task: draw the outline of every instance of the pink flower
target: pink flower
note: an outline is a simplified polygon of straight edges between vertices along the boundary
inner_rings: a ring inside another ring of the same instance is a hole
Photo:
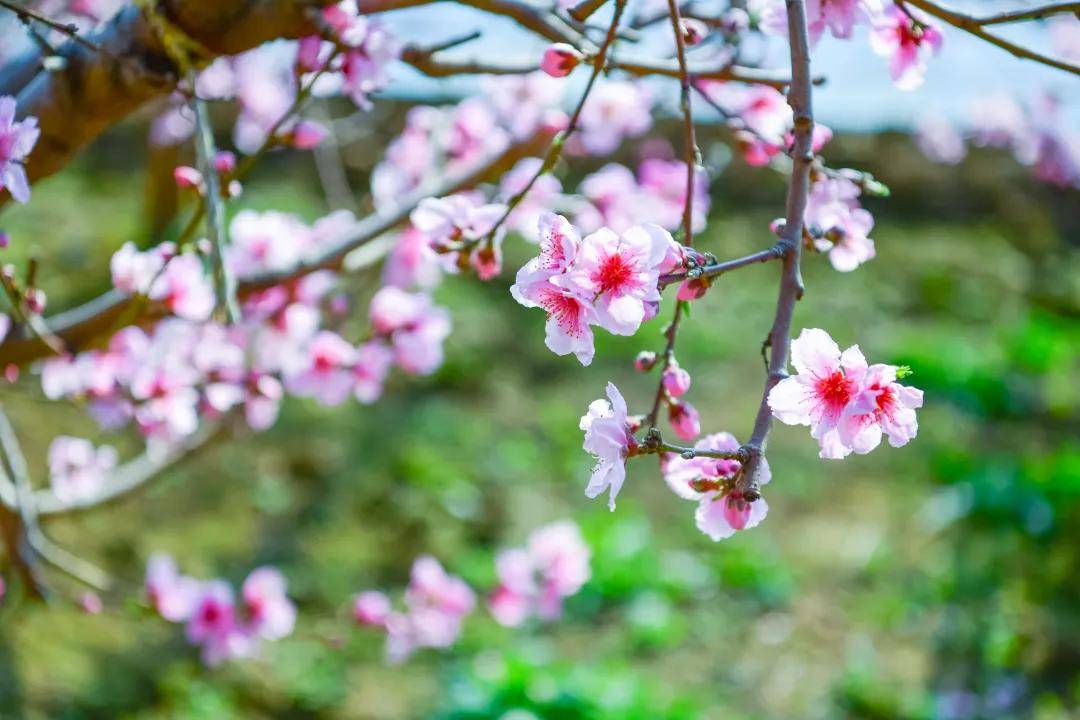
[[[268,271],[275,272],[291,269],[301,260],[306,245],[310,240],[310,230],[294,215],[275,211],[259,212],[245,209],[237,213],[230,224],[229,231],[230,242],[227,251],[227,258],[230,266],[238,276],[245,277]]]
[[[827,28],[834,37],[840,39],[851,39],[855,24],[870,24],[881,14],[881,4],[875,0],[808,0],[805,6],[806,18],[811,44],[816,44]],[[767,6],[762,14],[761,27],[765,33],[787,37],[787,15],[783,1],[777,1]]]
[[[839,426],[840,440],[859,454],[865,454],[879,446],[883,432],[893,447],[902,447],[916,436],[918,428],[915,410],[923,405],[923,391],[896,383],[897,367],[889,365],[876,364],[870,366],[864,376],[859,391],[845,411]]]
[[[651,220],[669,230],[675,230],[682,225],[687,183],[687,172],[686,163],[682,161],[651,158],[643,161],[638,169],[638,178],[642,191],[642,198],[651,200]],[[703,169],[698,168],[695,172],[693,190],[693,212],[692,225],[695,233],[704,229],[710,202],[708,191],[708,178]]]
[[[213,311],[215,302],[214,292],[199,258],[192,254],[186,253],[175,257],[170,260],[151,289],[150,297],[163,302],[171,312],[179,317],[195,321],[203,321],[208,319]]]
[[[595,298],[594,303],[598,324],[614,334],[633,335],[646,318],[646,304],[661,301],[657,285],[661,267],[671,241],[670,234],[657,225],[646,224],[630,228],[621,235],[604,228],[586,237],[569,272],[552,280],[557,285]]]
[[[916,124],[916,143],[922,153],[929,159],[936,162],[952,165],[958,164],[965,156],[966,150],[962,136],[955,126],[941,115],[926,114],[919,118]]]
[[[496,558],[496,573],[500,582],[489,598],[489,608],[496,621],[505,626],[518,626],[533,614],[548,620],[556,618],[561,614],[563,599],[577,593],[590,577],[589,552],[575,523],[564,521],[540,528],[530,536],[527,547],[501,551]]]
[[[377,341],[372,341],[362,344],[357,348],[356,361],[352,369],[353,377],[355,383],[353,393],[362,404],[370,404],[374,402],[381,396],[384,381],[393,361],[393,352],[383,344]]]
[[[841,353],[838,346],[825,331],[818,329],[804,329],[798,338],[791,342],[791,360],[798,374],[781,380],[769,393],[768,403],[775,417],[786,424],[811,426],[811,436],[819,441],[821,458],[838,459],[847,456],[852,448],[843,442],[838,427],[850,404],[858,396],[867,368],[866,360],[857,346],[852,346]]]
[[[16,98],[9,96],[0,96],[0,190],[6,189],[17,202],[24,203],[29,201],[31,192],[24,164],[40,135],[37,118],[29,117],[17,122],[15,118],[17,107]]]
[[[296,618],[296,608],[286,595],[286,580],[280,571],[273,567],[265,566],[253,570],[244,581],[241,591],[245,611],[246,623],[245,630],[268,640],[276,640],[286,637],[292,633]]]
[[[383,593],[376,591],[366,591],[358,594],[354,601],[353,614],[357,623],[369,626],[383,626],[391,613],[392,607],[389,599]]]
[[[236,629],[236,613],[232,590],[226,582],[219,580],[203,583],[199,589],[199,595],[188,621],[187,630],[188,641],[194,644],[202,644],[230,634]]]
[[[586,102],[580,117],[579,132],[572,138],[571,147],[591,155],[606,155],[618,148],[624,138],[638,137],[646,132],[652,125],[652,100],[647,90],[642,86],[631,82],[606,80],[598,83]]]
[[[173,172],[173,177],[177,186],[182,189],[189,189],[200,190],[203,186],[203,177],[200,171],[190,166],[177,166]]]
[[[642,219],[643,206],[652,204],[643,199],[643,194],[632,172],[624,166],[616,163],[609,163],[599,170],[585,177],[578,190],[589,202],[575,208],[575,224],[581,227],[584,232],[593,232],[605,226],[617,232],[624,231]]]
[[[499,204],[481,204],[474,195],[461,194],[439,199],[431,198],[423,200],[411,214],[410,219],[416,229],[426,234],[433,247],[444,259],[444,269],[450,272],[456,272],[471,265],[482,280],[492,279],[501,269],[501,243],[505,228],[499,227],[493,237],[489,236],[506,211],[506,206]]]
[[[631,449],[636,447],[636,443],[630,431],[625,400],[614,384],[609,382],[606,387],[608,400],[599,399],[590,404],[587,414],[580,419],[579,428],[585,432],[584,449],[595,457],[597,461],[586,489],[586,497],[594,498],[610,488],[609,508],[613,511],[615,507],[615,500],[625,480],[625,461]]]
[[[376,332],[388,339],[393,350],[395,363],[410,374],[425,375],[434,372],[442,362],[443,355],[442,343],[452,330],[449,314],[444,308],[433,305],[429,296],[421,293],[411,294],[395,287],[384,287],[378,291],[372,299],[369,311],[373,326]]]
[[[550,76],[558,78],[568,76],[584,57],[577,49],[566,43],[554,43],[544,51],[541,63],[541,69]]]
[[[57,436],[51,443],[48,453],[48,461],[50,473],[50,481],[57,498],[66,501],[76,501],[92,498],[97,494],[116,465],[117,457],[116,450],[110,446],[95,448],[89,440],[66,436]]]
[[[192,614],[199,598],[200,588],[198,581],[193,578],[180,574],[173,559],[169,555],[155,554],[148,560],[145,579],[145,586],[148,597],[156,612],[170,622],[185,622]]]
[[[926,49],[935,55],[940,49],[943,39],[937,28],[921,21],[916,21],[893,4],[875,21],[875,28],[871,34],[871,45],[875,52],[882,56],[890,56],[890,74],[896,87],[902,90],[913,90],[922,84],[926,68]]]
[[[875,256],[875,244],[868,234],[873,226],[873,216],[860,206],[857,199],[860,191],[853,182],[844,178],[828,179],[818,180],[812,185],[805,216],[806,222],[812,233],[820,239],[815,243],[819,250],[828,253],[830,262],[836,270],[848,273]]]
[[[740,461],[698,456],[688,459],[679,456],[669,455],[664,457],[663,472],[668,485],[679,497],[699,502],[695,517],[697,528],[716,542],[729,537],[739,530],[754,528],[763,520],[768,511],[768,504],[762,498],[749,502],[736,495],[731,486],[741,470]],[[718,433],[704,437],[694,445],[695,449],[733,452],[739,449],[739,442],[729,433]],[[760,481],[763,486],[772,478],[766,458],[761,458],[763,472]]]
[[[322,404],[331,406],[340,404],[353,390],[354,380],[352,369],[357,359],[356,349],[336,333],[324,330],[319,332],[310,343],[305,354],[297,358],[294,366],[287,369],[285,376],[285,387],[290,393],[315,398]]]
[[[384,265],[383,272],[383,282],[388,285],[393,285],[403,289],[409,289],[415,286],[426,289],[434,287],[441,279],[441,269],[438,257],[433,250],[426,234],[409,225],[399,234],[395,245]]]
[[[594,339],[590,325],[595,319],[590,296],[572,287],[562,287],[554,280],[569,269],[577,256],[580,240],[578,234],[564,217],[550,213],[540,216],[539,225],[541,253],[520,269],[510,292],[517,302],[526,307],[541,307],[548,313],[545,343],[550,350],[558,355],[574,354],[584,366],[590,364],[594,354]]]
[[[528,192],[511,212],[506,221],[508,226],[522,235],[530,242],[539,242],[537,231],[540,219],[551,207],[561,201],[562,183],[551,173],[543,173],[536,177],[544,162],[538,157],[527,157],[518,161],[512,169],[500,178],[499,197],[507,201],[524,190],[531,179],[536,178]]]

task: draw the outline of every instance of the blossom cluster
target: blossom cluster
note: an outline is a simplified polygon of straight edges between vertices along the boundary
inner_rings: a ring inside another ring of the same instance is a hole
[[[430,556],[421,556],[414,562],[405,594],[403,611],[394,611],[388,597],[377,591],[367,591],[358,595],[354,604],[354,616],[360,624],[378,628],[386,632],[386,653],[389,663],[401,663],[419,648],[446,648],[455,643],[461,632],[463,620],[475,609],[476,596],[472,588],[459,577],[449,574],[436,559]]]
[[[517,626],[533,615],[550,621],[560,616],[564,600],[578,592],[590,577],[590,551],[576,525],[568,521],[559,521],[537,529],[530,536],[526,547],[501,551],[495,559],[499,584],[489,595],[488,606],[493,618],[503,626]],[[377,629],[386,634],[386,656],[390,663],[401,663],[421,648],[446,648],[454,644],[461,634],[464,620],[476,609],[476,593],[464,580],[447,572],[435,558],[425,554],[414,561],[401,610],[396,610],[390,598],[382,592],[370,590],[359,593],[353,602],[353,617],[359,625]]]
[[[656,314],[660,298],[658,287],[659,275],[682,265],[681,248],[666,230],[654,224],[636,225],[619,234],[605,227],[583,238],[564,217],[549,212],[539,219],[540,254],[519,270],[510,294],[523,306],[543,309],[547,314],[546,345],[558,355],[574,354],[583,365],[590,364],[595,351],[591,326],[598,326],[616,335],[633,335],[643,322]]]
[[[852,453],[866,454],[879,445],[884,433],[893,447],[903,446],[916,436],[918,427],[915,410],[923,405],[923,391],[896,382],[903,375],[897,366],[882,364],[869,365],[856,344],[842,351],[828,333],[820,329],[805,329],[791,343],[791,360],[797,374],[782,380],[768,393],[768,404],[774,416],[786,424],[811,426],[811,436],[819,441],[821,458],[840,459]]]
[[[186,637],[189,643],[200,648],[202,661],[212,667],[226,660],[256,657],[264,641],[279,640],[293,633],[296,617],[296,607],[286,594],[287,580],[276,568],[265,566],[253,570],[242,583],[239,598],[234,597],[233,589],[227,581],[219,579],[205,581],[181,574],[172,558],[165,555],[154,555],[148,560],[145,582],[147,596],[155,612],[169,622],[185,624]]]
[[[869,26],[871,47],[877,54],[888,58],[890,75],[896,87],[902,90],[913,90],[922,84],[926,69],[927,56],[939,52],[943,41],[940,31],[925,18],[895,4],[878,0],[818,0],[804,4],[810,43],[815,45],[826,31],[838,39],[851,39],[856,25]],[[787,16],[783,0],[762,0],[756,3],[762,32],[787,38]]]
[[[1008,95],[990,95],[974,102],[965,125],[958,127],[944,118],[933,115],[922,116],[917,126],[916,141],[923,153],[931,160],[949,164],[959,163],[967,153],[966,142],[981,147],[1009,149],[1021,164],[1031,167],[1035,179],[1062,187],[1080,186],[1080,134],[1068,121],[1057,98],[1049,94],[1042,94],[1033,102],[1025,106]]]
[[[228,327],[210,319],[215,296],[198,252],[179,252],[169,244],[141,252],[129,243],[112,257],[113,284],[124,293],[145,295],[174,314],[148,330],[128,326],[114,335],[106,347],[46,360],[42,366],[42,387],[48,398],[85,398],[92,415],[106,428],[116,428],[133,421],[145,437],[170,443],[196,431],[200,416],[213,418],[239,408],[252,428],[260,431],[275,423],[281,400],[286,393],[334,406],[352,395],[365,404],[378,399],[389,370],[395,365],[408,374],[431,374],[442,362],[442,345],[451,328],[449,314],[424,293],[410,293],[389,285],[375,294],[368,309],[372,331],[368,340],[356,345],[323,326],[325,319],[341,313],[344,297],[336,293],[336,274],[321,270],[244,297],[241,322]],[[241,278],[288,270],[339,241],[356,224],[350,213],[334,213],[309,226],[296,217],[283,213],[242,211],[232,220],[226,260]]]
[[[237,55],[217,59],[199,74],[194,89],[201,98],[235,101],[238,111],[233,133],[234,144],[244,153],[253,153],[268,140],[307,149],[327,134],[317,122],[288,115],[288,110],[297,100],[298,80],[313,83],[314,94],[324,97],[341,95],[351,98],[360,109],[370,109],[370,95],[385,86],[389,79],[387,68],[400,57],[401,44],[378,19],[359,14],[355,0],[346,0],[321,10],[321,20],[326,36],[312,35],[293,41],[276,41]],[[166,145],[176,144],[190,137],[194,129],[193,116],[185,109],[186,98],[178,92],[155,121],[152,136],[156,143]],[[275,138],[267,138],[271,131],[275,132]]]
[[[567,520],[542,527],[531,534],[525,547],[502,550],[496,558],[496,573],[500,583],[489,596],[488,607],[493,617],[502,625],[514,627],[520,625],[533,615],[547,621],[561,616],[564,599],[576,594],[590,577],[590,552],[577,526]]]

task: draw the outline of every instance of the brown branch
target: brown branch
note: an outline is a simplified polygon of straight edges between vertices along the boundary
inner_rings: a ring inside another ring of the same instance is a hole
[[[1080,75],[1080,66],[1076,65],[1044,55],[1011,42],[988,32],[983,27],[983,21],[975,17],[948,9],[928,0],[899,0],[902,5],[910,5],[924,12],[1008,52],[1021,59],[1026,59],[1076,75]]]
[[[800,268],[803,220],[808,200],[810,174],[814,159],[812,148],[813,119],[809,45],[805,11],[803,0],[786,0],[792,72],[792,84],[787,98],[794,115],[793,166],[789,182],[786,206],[786,221],[781,240],[784,253],[777,306],[768,341],[771,348],[765,385],[751,436],[745,446],[748,459],[736,486],[741,498],[750,502],[760,497],[760,479],[763,468],[762,460],[772,423],[772,414],[768,402],[768,396],[773,387],[785,376],[789,353],[792,321],[795,304],[802,297],[803,287]]]
[[[446,178],[439,184],[422,188],[402,200],[397,208],[385,214],[376,213],[358,222],[353,232],[312,261],[300,264],[286,271],[239,279],[239,293],[241,297],[266,287],[300,277],[318,269],[337,269],[347,254],[406,221],[410,213],[420,201],[428,197],[449,195],[492,178],[509,169],[520,159],[540,152],[550,142],[551,134],[542,131],[533,137],[511,146],[507,150],[478,167]],[[103,335],[133,323],[151,321],[166,316],[167,312],[160,304],[143,303],[138,313],[128,312],[139,299],[111,290],[85,304],[59,314],[46,322],[50,332],[62,339],[69,350],[75,352],[89,347]],[[22,326],[13,327],[0,346],[0,367],[10,363],[24,364],[51,354],[49,348]]]
[[[583,23],[597,11],[601,7],[609,1],[607,0],[583,0],[569,10],[570,17],[579,22]]]
[[[714,278],[731,271],[755,264],[763,263],[783,258],[786,253],[786,243],[778,243],[767,249],[727,261],[708,264],[702,267],[696,272],[686,272],[661,275],[659,279],[659,286],[663,288],[674,283],[700,278]]]
[[[63,68],[53,71],[40,70],[27,79],[28,60],[18,58],[0,68],[0,89],[17,91],[18,116],[37,116],[43,134],[27,160],[27,174],[32,182],[48,177],[68,164],[80,150],[108,128],[150,100],[173,92],[181,76],[149,20],[136,5],[125,6],[106,24],[83,37],[84,42],[69,40],[56,50],[64,62]],[[295,38],[316,32],[307,12],[313,6],[329,4],[331,0],[266,0],[254,3],[249,0],[160,0],[157,4],[159,14],[214,55],[233,55],[277,38]],[[8,201],[9,195],[0,192],[0,207]],[[87,48],[87,42],[101,50]]]
[[[1033,20],[1039,20],[1049,16],[1068,13],[1080,16],[1080,2],[1068,2],[1066,3],[1052,4],[1038,7],[1000,13],[983,17],[976,20],[979,25],[984,26],[1012,23]]]

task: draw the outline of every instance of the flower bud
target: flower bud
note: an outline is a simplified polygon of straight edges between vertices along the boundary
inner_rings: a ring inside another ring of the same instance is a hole
[[[322,124],[312,121],[305,120],[297,123],[290,136],[289,141],[292,146],[301,150],[309,150],[321,144],[329,134],[327,129]]]
[[[235,171],[237,164],[237,159],[235,154],[229,151],[220,151],[215,155],[214,162],[215,168],[220,175],[230,175]]]
[[[680,30],[684,44],[691,47],[699,44],[706,38],[709,33],[709,29],[705,23],[695,18],[683,18],[679,20]]]
[[[103,609],[103,605],[101,599],[96,593],[91,592],[87,592],[82,594],[79,601],[80,606],[86,614],[96,615],[101,613]]]
[[[382,626],[391,612],[391,606],[387,597],[382,593],[375,591],[367,591],[359,594],[355,599],[353,611],[354,618],[358,624],[369,626]]]
[[[728,34],[738,34],[749,28],[750,20],[748,13],[743,8],[729,8],[721,15],[720,22],[721,29]]]
[[[202,185],[203,179],[202,174],[195,168],[188,166],[179,166],[174,169],[173,174],[174,180],[179,187],[185,189],[200,189]]]
[[[541,63],[541,68],[544,72],[553,77],[564,77],[570,74],[575,67],[584,59],[584,55],[574,47],[566,43],[555,43],[548,47],[544,52]]]
[[[688,390],[691,383],[691,378],[688,372],[679,366],[676,362],[672,362],[664,372],[662,378],[663,384],[669,395],[674,398],[682,397]]]
[[[636,370],[643,373],[649,372],[655,365],[657,358],[657,354],[652,351],[642,351],[635,357],[634,364]]]
[[[669,421],[677,436],[684,441],[693,441],[700,433],[700,419],[697,411],[690,403],[683,401],[669,403]]]
[[[322,45],[322,39],[317,35],[305,36],[299,40],[296,60],[297,68],[300,72],[311,72],[319,69],[319,57]]]
[[[44,312],[47,300],[45,292],[39,288],[31,288],[26,291],[24,299],[30,311],[34,314],[40,314]]]
[[[10,242],[10,238],[9,234],[3,231],[0,231],[0,249],[5,249],[9,246]]]

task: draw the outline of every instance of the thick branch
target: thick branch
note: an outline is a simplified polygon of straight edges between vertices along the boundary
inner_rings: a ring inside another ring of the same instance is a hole
[[[988,32],[983,28],[984,20],[948,9],[928,0],[902,0],[903,4],[915,7],[926,13],[1006,51],[1019,58],[1030,60],[1080,76],[1080,66],[1076,65],[1044,55],[1018,45]]]
[[[445,178],[437,185],[422,188],[405,198],[397,208],[385,214],[376,213],[358,222],[353,231],[313,261],[300,264],[290,270],[241,279],[239,293],[241,297],[254,291],[307,274],[318,269],[337,269],[350,252],[406,221],[411,211],[424,198],[451,194],[497,176],[511,167],[521,158],[540,152],[552,140],[549,133],[541,132],[533,137],[512,146],[498,156],[474,169]],[[167,313],[160,305],[144,304],[139,313],[129,312],[129,308],[138,301],[115,290],[111,290],[85,304],[51,318],[47,323],[49,330],[64,341],[65,345],[72,353],[89,347],[104,333],[117,330],[124,325],[162,317]],[[23,364],[51,355],[51,349],[22,325],[12,329],[0,346],[0,367],[10,363]]]
[[[769,336],[771,351],[764,389],[752,433],[746,447],[750,454],[739,482],[739,489],[747,500],[757,498],[762,459],[773,418],[768,403],[769,392],[786,375],[793,313],[796,302],[802,297],[803,287],[800,268],[803,220],[808,200],[810,172],[814,161],[812,146],[813,121],[809,45],[803,0],[786,0],[792,69],[792,85],[787,97],[794,115],[793,167],[789,182],[786,206],[786,221],[782,237],[784,253],[777,307]]]
[[[18,116],[37,116],[43,133],[27,162],[27,172],[32,182],[48,176],[63,168],[81,149],[108,128],[151,99],[173,92],[180,76],[151,23],[137,6],[127,5],[103,27],[87,34],[82,42],[70,40],[58,48],[57,54],[64,59],[64,68],[53,71],[39,70],[27,80],[27,68],[34,57],[16,58],[0,68],[0,87],[10,94],[17,92]],[[236,54],[276,38],[296,38],[316,31],[307,15],[311,6],[329,4],[330,0],[214,0],[158,0],[158,12],[214,56]],[[0,193],[0,207],[9,197]],[[101,52],[91,49],[85,43],[101,48]],[[29,53],[40,55],[36,48]]]

